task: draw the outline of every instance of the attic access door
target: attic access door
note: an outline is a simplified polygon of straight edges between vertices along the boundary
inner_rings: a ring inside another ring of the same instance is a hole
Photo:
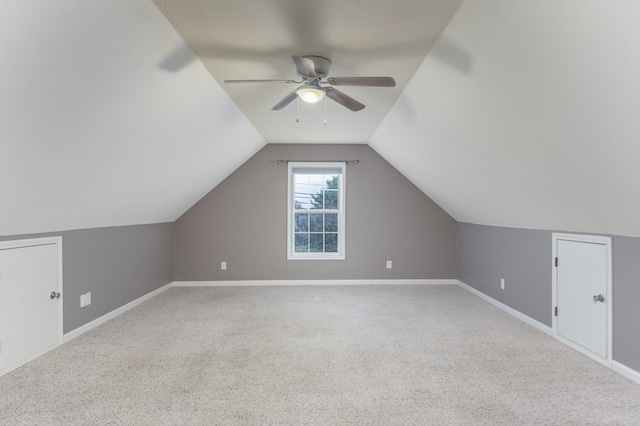
[[[553,330],[556,337],[568,345],[602,364],[610,366],[611,360],[611,239],[607,237],[572,235],[568,234],[553,234],[553,261],[554,265],[553,284]]]
[[[0,242],[0,375],[8,372],[58,346],[62,341],[62,288],[61,237],[5,242]]]

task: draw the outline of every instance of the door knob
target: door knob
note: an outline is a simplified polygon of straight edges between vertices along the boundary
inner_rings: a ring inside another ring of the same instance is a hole
[[[60,297],[60,293],[55,291],[52,291],[50,295],[50,298],[53,299],[58,298]]]
[[[596,302],[604,302],[605,299],[603,295],[602,294],[598,294],[593,296],[593,301]]]

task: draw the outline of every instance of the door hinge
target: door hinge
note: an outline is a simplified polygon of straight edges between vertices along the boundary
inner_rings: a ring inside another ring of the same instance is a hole
[[[557,318],[558,314],[558,308],[556,305],[554,312],[554,313]]]
[[[558,267],[558,257],[555,257],[555,267]]]

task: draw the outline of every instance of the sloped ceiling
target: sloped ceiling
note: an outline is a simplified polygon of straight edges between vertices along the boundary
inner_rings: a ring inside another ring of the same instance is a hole
[[[474,0],[464,3],[393,108],[370,141],[370,145],[459,221],[504,226],[640,236],[640,1],[584,1]],[[447,66],[442,57],[461,66]]]
[[[475,0],[462,3],[445,1],[303,1],[191,0],[180,2],[111,0],[107,2],[3,0],[0,11],[0,235],[173,221],[267,142],[367,142],[458,221],[493,225],[640,236],[640,172],[640,119],[640,2],[588,0]],[[290,87],[228,87],[219,81],[228,78],[294,78],[290,54],[322,54],[333,60],[332,75],[392,75],[400,85],[395,89],[343,88],[368,106],[363,112],[353,113],[328,103],[328,126],[322,126],[322,112],[302,106],[300,112],[301,123],[295,123],[295,111],[290,108],[277,115],[268,110]],[[210,20],[216,23],[211,32],[202,30]]]
[[[334,0],[312,1],[288,0],[209,0],[154,0],[155,3],[226,92],[268,142],[367,143],[380,122],[395,102],[458,7],[462,0]],[[340,86],[339,90],[367,105],[363,111],[353,112],[330,100],[326,102],[328,125],[324,125],[324,103],[310,105],[299,101],[300,123],[296,121],[296,102],[283,111],[273,112],[271,108],[299,84],[268,83],[224,84],[227,79],[299,79],[290,55],[309,55],[322,56],[332,60],[329,76],[392,76],[398,84],[393,88]],[[186,46],[178,45],[164,64],[169,71],[179,69],[186,62],[181,54]]]
[[[85,228],[173,221],[264,145],[265,141],[200,63],[194,60],[178,73],[168,73],[157,66],[181,39],[152,2],[121,0],[84,2],[75,0],[38,1],[4,0],[0,7],[0,236]]]

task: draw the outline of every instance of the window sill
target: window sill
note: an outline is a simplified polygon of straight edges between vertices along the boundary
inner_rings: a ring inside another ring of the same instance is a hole
[[[326,260],[324,261],[331,260],[345,260],[344,254],[340,254],[330,255],[324,254],[300,253],[298,254],[289,254],[286,260]]]

